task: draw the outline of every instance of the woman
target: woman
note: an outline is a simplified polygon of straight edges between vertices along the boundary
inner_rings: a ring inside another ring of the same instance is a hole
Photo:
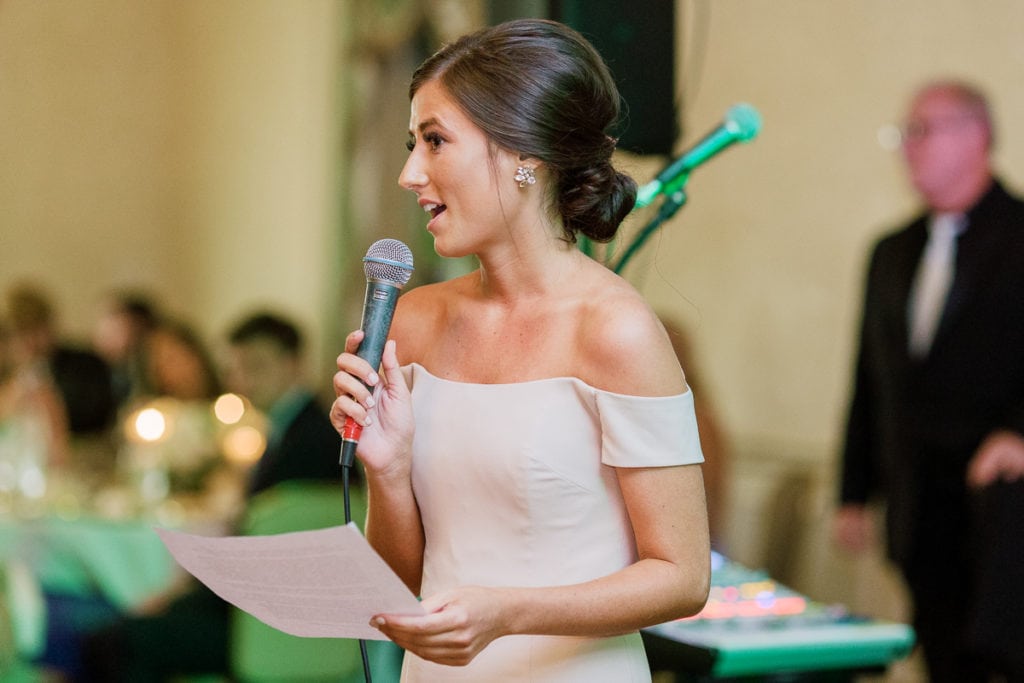
[[[618,96],[611,77],[595,50],[575,31],[551,21],[521,20],[478,31],[444,48],[419,67],[411,83],[410,155],[398,182],[418,196],[440,256],[476,255],[480,269],[456,279],[411,290],[400,299],[379,375],[355,354],[363,333],[350,334],[338,363],[332,419],[339,430],[348,415],[365,426],[357,453],[365,467],[370,498],[367,538],[411,589],[422,597],[426,616],[379,614],[372,623],[406,650],[404,681],[650,681],[638,628],[695,613],[704,605],[709,585],[709,540],[693,402],[665,331],[640,295],[627,283],[574,247],[576,233],[608,241],[634,203],[636,183],[612,169],[614,142],[605,132],[618,116]]]
[[[167,319],[155,324],[145,335],[145,362],[147,374],[146,383],[154,395],[168,397],[184,401],[207,401],[216,398],[220,392],[220,383],[216,367],[199,335],[188,325],[182,322]]]

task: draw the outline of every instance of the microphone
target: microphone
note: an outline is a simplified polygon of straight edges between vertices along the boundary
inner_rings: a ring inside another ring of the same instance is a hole
[[[759,133],[762,121],[759,112],[749,104],[736,104],[727,111],[722,123],[667,167],[653,180],[638,188],[636,204],[637,208],[649,205],[659,194],[673,192],[679,188],[691,171],[737,141],[746,142],[753,138]]]
[[[380,367],[384,346],[387,339],[400,290],[409,280],[413,271],[413,256],[411,250],[401,241],[393,239],[381,239],[371,245],[363,259],[364,271],[367,281],[361,325],[364,337],[356,351],[357,356],[367,361],[376,371]],[[350,417],[345,420],[342,433],[341,465],[347,469],[354,464],[356,447],[363,427]]]

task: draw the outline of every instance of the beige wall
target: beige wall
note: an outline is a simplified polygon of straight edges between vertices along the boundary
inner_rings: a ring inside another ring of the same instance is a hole
[[[177,141],[174,120],[182,105],[181,95],[169,88],[168,77],[174,70],[173,37],[167,34],[170,17],[165,4],[25,2],[0,3],[0,279],[5,287],[14,278],[30,276],[51,285],[69,324],[79,332],[87,322],[93,295],[111,282],[147,282],[169,290],[184,274],[184,254],[177,228],[180,198],[173,184],[173,154]]]
[[[113,286],[149,288],[170,311],[195,324],[214,344],[237,317],[254,306],[270,305],[291,312],[310,328],[315,357],[320,357],[329,309],[336,304],[341,153],[339,137],[345,4],[322,0],[301,1],[97,0],[75,3],[46,0],[5,0],[0,3],[0,222],[0,288],[27,276],[51,289],[69,335],[87,336],[100,295]]]

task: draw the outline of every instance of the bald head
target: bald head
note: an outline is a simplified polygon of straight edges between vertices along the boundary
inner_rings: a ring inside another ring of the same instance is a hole
[[[966,211],[981,197],[990,185],[992,173],[990,157],[993,139],[993,129],[988,101],[978,89],[968,84],[954,81],[942,81],[930,84],[920,90],[911,102],[905,125],[904,152],[912,184],[931,209],[937,211]]]

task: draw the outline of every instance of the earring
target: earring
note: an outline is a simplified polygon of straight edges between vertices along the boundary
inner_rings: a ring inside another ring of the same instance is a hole
[[[528,185],[532,185],[536,183],[536,176],[533,168],[524,166],[518,166],[513,179],[518,182],[520,188],[524,188]]]

